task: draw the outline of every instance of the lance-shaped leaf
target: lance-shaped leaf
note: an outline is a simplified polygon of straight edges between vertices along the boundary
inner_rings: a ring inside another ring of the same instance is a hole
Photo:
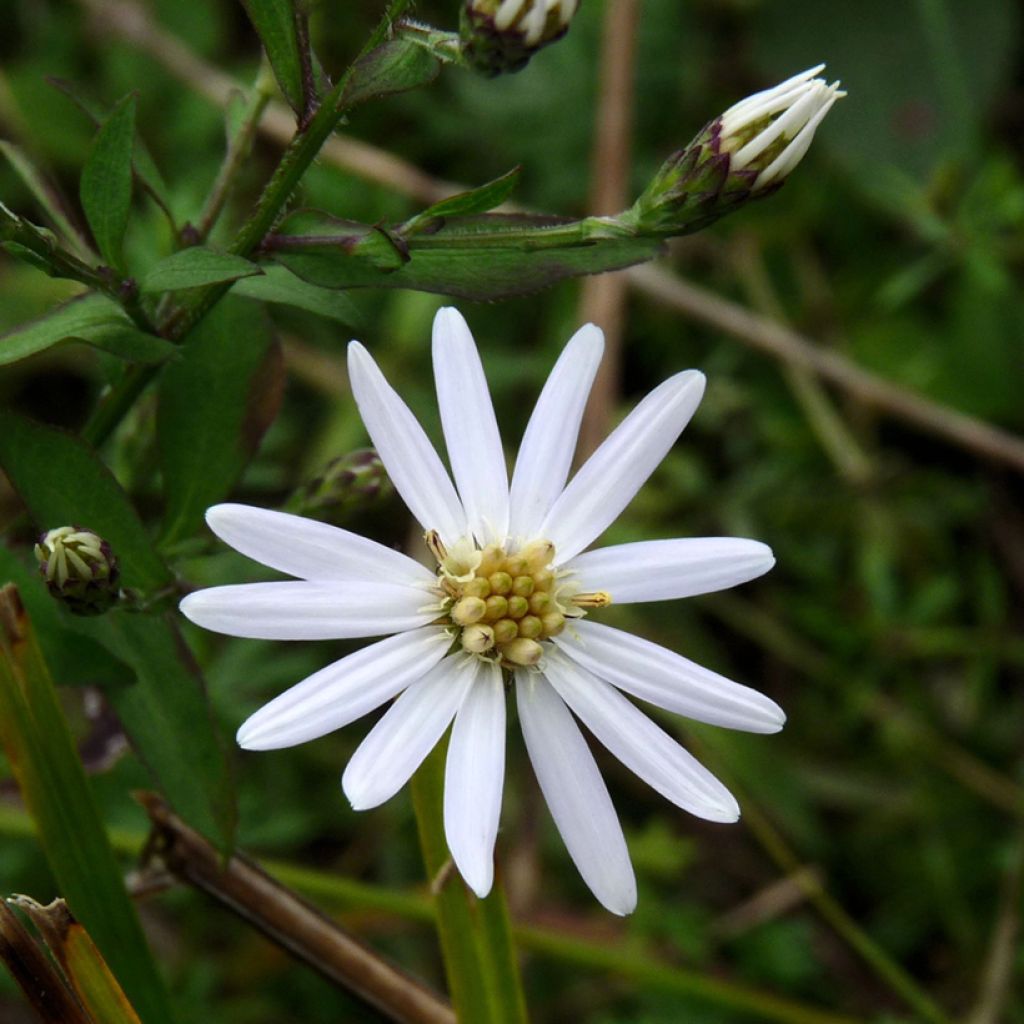
[[[63,617],[64,625],[97,641],[135,675],[117,672],[107,693],[133,745],[167,797],[183,817],[221,845],[229,845],[234,829],[233,799],[226,758],[210,716],[202,681],[185,645],[169,620],[132,612],[117,612],[93,618]],[[123,585],[144,592],[159,591],[173,581],[123,490],[91,449],[74,436],[0,410],[0,463],[40,528],[66,524],[85,525],[106,539],[119,559]]]
[[[0,366],[15,362],[67,341],[80,341],[102,349],[128,361],[150,364],[160,363],[174,355],[177,349],[170,342],[139,330],[115,302],[97,293],[91,293],[70,300],[37,319],[21,325],[0,336]]]
[[[270,237],[265,250],[299,277],[319,286],[338,289],[364,287],[407,288],[475,300],[495,300],[537,291],[564,279],[626,267],[652,259],[661,252],[662,240],[618,231],[600,220],[576,221],[546,217],[495,214],[451,218],[435,233],[424,232],[405,239],[399,231],[353,225],[313,211],[300,211],[281,224],[281,234]],[[383,260],[387,252],[401,256],[400,264]]]
[[[118,103],[104,121],[94,140],[80,179],[80,197],[85,215],[102,256],[111,266],[120,267],[122,242],[128,221],[132,190],[133,147],[135,127],[136,97],[131,93]]]
[[[36,166],[24,151],[9,141],[0,140],[0,151],[31,193],[54,227],[66,242],[73,246],[82,255],[88,255],[88,246],[79,227],[75,222],[67,202],[56,184]]]
[[[65,900],[57,899],[45,906],[26,896],[17,896],[7,901],[20,909],[29,917],[82,1006],[98,1024],[141,1024],[138,1016],[89,933],[71,912]]]
[[[405,223],[400,231],[405,237],[429,227],[440,226],[446,218],[486,213],[505,202],[518,184],[521,173],[521,167],[516,167],[505,174],[475,189],[451,196],[434,204]]]
[[[232,281],[264,273],[260,267],[240,256],[220,252],[204,246],[196,246],[176,252],[157,263],[142,279],[140,287],[143,292],[173,291]]]
[[[312,88],[311,76],[312,58],[309,49],[307,34],[299,31],[298,18],[305,16],[296,11],[295,0],[241,0],[259,36],[284,96],[295,112],[303,116],[310,108]]]
[[[234,485],[278,411],[283,389],[282,357],[259,305],[229,296],[218,305],[185,340],[181,359],[166,369],[161,378],[157,425],[159,449],[166,496],[166,511],[162,540],[167,545],[190,535],[200,526],[205,509],[223,498]],[[203,402],[196,402],[196,394],[203,394]]]
[[[127,994],[148,1024],[172,1024],[173,1019],[165,987],[153,961],[106,834],[86,776],[32,628],[14,586],[9,585],[0,590],[0,739],[38,832],[43,851],[60,888],[76,915],[87,927]]]
[[[364,320],[357,306],[342,291],[319,287],[297,277],[284,266],[269,264],[263,268],[264,272],[261,276],[238,280],[232,288],[233,294],[269,303],[287,305],[323,316],[354,328],[359,328]]]

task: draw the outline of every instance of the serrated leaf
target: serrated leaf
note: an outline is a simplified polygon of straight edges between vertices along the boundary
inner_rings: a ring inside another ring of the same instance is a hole
[[[340,100],[340,109],[347,109],[365,101],[412,89],[430,83],[440,72],[440,62],[428,50],[407,38],[399,37],[387,41],[367,54],[353,66],[351,76]]]
[[[196,246],[179,251],[158,262],[142,279],[140,287],[143,292],[155,292],[172,291],[231,281],[264,273],[260,267],[240,256],[220,252],[204,246]]]
[[[85,215],[102,256],[111,266],[121,267],[121,247],[129,216],[132,188],[133,147],[135,127],[136,97],[131,93],[117,104],[103,123],[94,140],[80,179],[80,196]]]
[[[410,233],[444,218],[486,213],[505,202],[517,186],[521,173],[521,167],[516,167],[505,174],[475,189],[451,196],[431,206],[407,222],[402,233]]]
[[[124,586],[155,592],[172,581],[171,573],[155,551],[144,527],[123,489],[91,448],[78,438],[61,430],[32,421],[8,410],[0,409],[0,463],[15,490],[20,494],[40,531],[62,525],[74,524],[89,528],[107,540],[120,561]]]
[[[284,266],[271,264],[264,266],[264,275],[240,280],[233,287],[233,294],[265,302],[288,305],[332,319],[351,327],[360,327],[363,318],[357,306],[340,290],[317,287],[297,277]]]
[[[300,42],[296,26],[296,14],[293,0],[241,0],[261,40],[282,91],[294,111],[301,115],[306,111],[308,104],[305,92]]]
[[[161,542],[167,545],[192,534],[199,526],[206,508],[222,499],[234,485],[278,410],[283,386],[283,372],[280,353],[260,306],[228,295],[186,339],[180,360],[166,368],[161,377],[157,423],[158,440],[166,499],[166,510]],[[203,402],[196,402],[196,394],[203,394]]]
[[[173,1018],[164,985],[151,956],[108,838],[31,624],[13,585],[0,590],[0,738],[40,837],[42,848],[60,889],[77,916],[84,922],[127,993],[149,1024],[172,1024]]]

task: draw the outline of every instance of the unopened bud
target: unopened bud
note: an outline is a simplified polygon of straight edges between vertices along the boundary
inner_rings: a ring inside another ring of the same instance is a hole
[[[321,510],[337,510],[344,511],[372,503],[389,492],[391,485],[382,461],[373,449],[358,449],[329,462],[321,474],[304,486],[298,494],[298,507],[304,513],[315,513]]]
[[[630,218],[640,230],[670,234],[688,233],[703,227],[751,199],[766,196],[777,189],[805,155],[819,125],[836,101],[847,94],[839,90],[839,82],[828,83],[816,76],[825,66],[820,64],[773,87],[745,98],[708,124],[687,147],[672,155],[662,166],[630,212]]]
[[[454,623],[461,626],[466,626],[477,622],[486,614],[486,604],[481,598],[471,596],[461,598],[451,609],[451,618]]]
[[[65,526],[50,530],[41,536],[34,549],[41,573],[51,594],[63,603],[72,613],[80,615],[97,615],[107,611],[118,599],[120,592],[118,584],[120,574],[117,561],[108,543],[95,533],[80,526]]]
[[[519,70],[525,66],[536,51],[564,35],[578,7],[579,0],[466,0],[462,13],[461,26],[462,51],[465,58],[476,70],[490,77]]]
[[[483,653],[491,649],[495,642],[495,632],[492,627],[481,624],[475,624],[467,627],[462,631],[461,642],[463,649],[470,653]]]

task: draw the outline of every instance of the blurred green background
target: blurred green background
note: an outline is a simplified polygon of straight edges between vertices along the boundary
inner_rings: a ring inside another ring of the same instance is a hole
[[[777,362],[633,292],[627,302],[620,413],[672,372],[693,365],[709,375],[708,394],[692,425],[606,541],[711,534],[755,537],[773,546],[779,565],[766,578],[724,595],[609,611],[608,618],[771,695],[790,715],[782,735],[761,737],[674,726],[738,790],[747,812],[739,826],[705,825],[669,806],[610,758],[598,755],[626,828],[641,887],[638,912],[623,923],[604,914],[583,887],[556,836],[513,732],[500,847],[515,916],[708,975],[876,1022],[918,1019],[791,879],[792,866],[813,871],[845,913],[951,1015],[971,1024],[1024,1022],[1019,995],[1024,956],[1016,939],[1023,851],[1024,486],[1020,477],[832,391],[810,388]],[[781,193],[673,246],[668,263],[691,280],[791,326],[887,379],[1017,433],[1024,433],[1024,79],[1020,7],[1009,0],[844,0],[829,5],[805,0],[644,0],[638,40],[632,177],[635,195],[667,155],[738,98],[822,60],[849,91]],[[0,132],[50,166],[72,196],[94,129],[49,77],[107,104],[137,90],[140,132],[165,177],[177,216],[194,219],[223,157],[223,113],[153,57],[104,26],[127,12],[95,1],[6,0],[0,50]],[[447,180],[478,184],[522,163],[518,203],[560,214],[586,213],[599,77],[602,2],[586,0],[565,41],[542,52],[522,74],[487,81],[449,70],[432,87],[359,109],[344,130]],[[367,443],[344,379],[344,346],[352,335],[365,340],[434,438],[440,436],[429,370],[429,329],[439,296],[363,291],[353,329],[277,306],[273,312],[290,367],[283,408],[233,498],[277,508],[335,457]],[[241,846],[258,854],[402,889],[423,884],[408,792],[374,812],[353,814],[336,781],[367,727],[363,722],[300,749],[236,756]],[[175,890],[145,903],[145,920],[185,1021],[278,1024],[379,1020],[195,893]],[[573,281],[527,299],[461,306],[479,342],[510,453],[554,357],[578,324],[580,285]],[[761,1018],[534,952],[524,962],[533,1020],[604,1024],[715,1024]],[[346,650],[344,643],[291,645],[235,640],[189,630],[226,737],[263,701]],[[54,424],[80,426],[104,380],[100,357],[79,345],[3,369],[0,401]],[[153,0],[145,15],[219,72],[252,82],[260,48],[239,3]],[[148,780],[134,756],[107,757],[118,731],[90,694],[71,691],[67,701],[89,750],[108,823],[142,834],[145,820],[127,793]],[[405,217],[422,205],[322,160],[310,171],[297,201],[367,222]],[[341,919],[410,969],[441,985],[440,960],[428,926],[349,906]],[[340,72],[374,23],[380,5],[321,0],[312,19],[315,46],[328,72]],[[161,502],[143,401],[110,450],[110,464],[150,520]],[[77,288],[0,257],[0,330],[44,311]],[[259,578],[258,568],[204,537],[182,548],[176,568],[195,586]],[[54,895],[33,842],[0,825],[0,891]],[[410,527],[399,501],[388,496],[331,512],[336,523],[399,544]],[[149,200],[136,202],[128,240],[129,264],[138,273],[170,250],[165,221]],[[235,224],[273,167],[278,145],[261,140],[228,212]],[[26,216],[37,213],[23,184],[0,165],[0,199]],[[457,1],[420,3],[416,16],[447,29],[457,24]],[[0,977],[0,1020],[20,1023],[28,1015],[6,976]],[[0,518],[16,517],[16,500],[0,479]],[[9,545],[27,553],[28,529],[8,534]],[[16,787],[6,780],[0,792],[15,807]]]

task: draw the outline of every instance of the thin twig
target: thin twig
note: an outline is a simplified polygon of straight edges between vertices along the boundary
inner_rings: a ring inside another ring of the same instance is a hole
[[[634,96],[636,37],[639,18],[639,0],[612,0],[605,7],[601,57],[597,64],[601,77],[595,141],[591,159],[590,213],[598,216],[616,214],[628,205]],[[584,278],[579,302],[580,322],[593,322],[603,329],[605,340],[604,356],[595,378],[581,427],[576,459],[583,460],[599,445],[608,431],[619,399],[621,372],[621,359],[628,281],[623,272],[613,272]]]
[[[161,798],[150,792],[138,796],[154,827],[148,850],[159,863],[180,879],[200,889],[231,910],[328,979],[363,999],[394,1021],[412,1024],[457,1024],[450,1007],[424,985],[379,956],[243,856],[236,854],[226,862],[212,845],[173,814]]]

